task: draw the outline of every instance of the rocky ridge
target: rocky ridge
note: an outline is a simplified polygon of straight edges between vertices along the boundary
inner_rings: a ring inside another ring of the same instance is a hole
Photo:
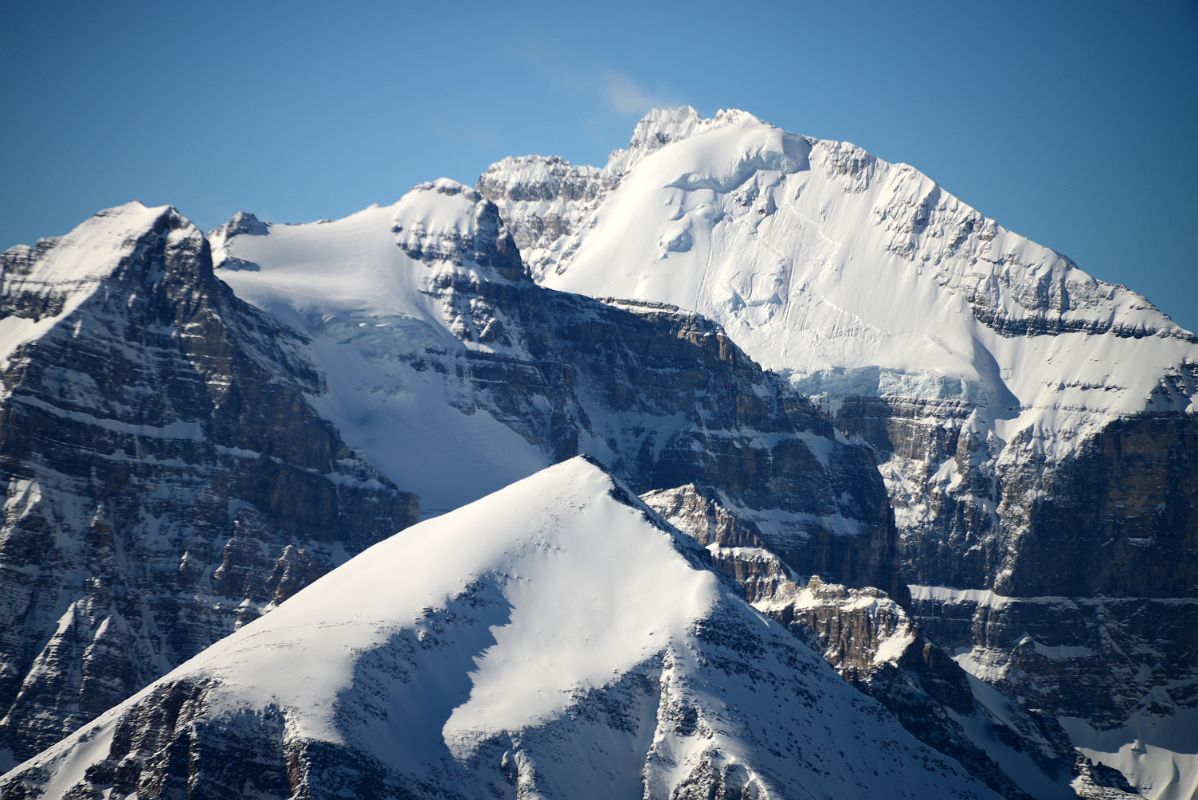
[[[708,492],[693,485],[644,494],[641,499],[682,532],[706,548],[715,569],[730,578],[754,608],[779,622],[822,656],[848,682],[886,707],[911,734],[928,746],[954,759],[1001,796],[1009,798],[1109,798],[1139,796],[1116,770],[1093,763],[1075,752],[1064,729],[1050,716],[1024,710],[998,692],[991,691],[956,664],[943,649],[928,640],[905,607],[874,587],[852,588],[796,575],[765,545],[751,524],[737,520]]]

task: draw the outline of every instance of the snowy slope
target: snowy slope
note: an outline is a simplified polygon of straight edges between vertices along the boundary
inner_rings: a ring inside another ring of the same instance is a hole
[[[422,796],[653,797],[701,796],[790,797],[992,797],[954,764],[918,744],[879,707],[843,682],[824,662],[785,630],[760,616],[699,564],[703,551],[656,518],[592,463],[575,458],[395,537],[365,552],[266,616],[215,645],[76,734],[4,777],[7,790],[21,785],[35,796],[56,797],[81,781],[116,798],[185,780],[198,792],[254,790],[263,795],[352,793],[369,779],[375,791],[413,790]],[[174,690],[191,693],[177,712],[151,713]],[[280,751],[263,749],[270,738],[283,741]],[[179,747],[190,748],[191,758],[170,758]]]

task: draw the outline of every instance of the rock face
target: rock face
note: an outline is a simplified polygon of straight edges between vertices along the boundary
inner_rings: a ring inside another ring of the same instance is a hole
[[[1067,456],[1053,457],[1038,450],[1030,432],[1019,433],[996,459],[986,457],[995,444],[980,440],[970,421],[971,409],[857,398],[839,403],[834,416],[840,428],[875,445],[895,486],[912,471],[929,494],[923,496],[907,483],[899,515],[909,525],[934,526],[943,537],[904,535],[904,564],[913,583],[962,587],[989,587],[1011,596],[1129,596],[1190,597],[1198,590],[1198,519],[1198,416],[1154,411],[1116,419],[1084,437]]]
[[[0,748],[10,764],[36,753],[362,549],[416,520],[416,501],[353,454],[306,402],[305,394],[319,391],[322,377],[300,356],[301,340],[232,294],[214,275],[206,238],[171,209],[129,205],[102,213],[63,238],[0,254],[0,480],[5,495],[0,540]]]
[[[750,798],[930,797],[993,798],[997,795],[906,733],[881,706],[845,684],[826,663],[785,629],[762,618],[707,568],[704,551],[657,517],[593,464],[576,458],[385,541],[309,587],[283,606],[224,640],[3,779],[4,797],[217,797],[242,796],[319,798],[336,796]]]
[[[1064,669],[1009,659],[1011,639],[1022,633],[1014,619],[1036,617],[1041,596],[1067,597],[1088,609],[1118,597],[1123,615],[1147,621],[1158,606],[1169,605],[1167,663],[1182,664],[1198,625],[1195,496],[1198,348],[1193,337],[1129,289],[1095,280],[1066,258],[1000,227],[907,165],[887,163],[852,145],[792,135],[735,110],[703,120],[691,109],[651,112],[637,127],[630,145],[600,170],[532,156],[498,162],[480,178],[479,187],[499,208],[542,285],[593,295],[673,304],[716,320],[752,358],[784,375],[832,416],[841,432],[875,446],[896,516],[904,574],[912,585],[999,592],[1013,627],[1003,635],[980,618],[961,636],[940,640],[947,649],[982,648],[963,664],[990,663],[1003,668],[976,673],[1019,692],[1028,706],[1060,714],[1078,712],[1071,675],[1084,673],[1118,713],[1097,710],[1089,722],[1108,730],[1144,713],[1163,721],[1195,706],[1192,669],[1161,668],[1151,649],[1119,650],[1097,617],[1083,627],[1097,656]],[[1067,625],[1038,629],[1035,640],[1070,663],[1079,629]],[[924,625],[938,637],[962,611],[921,600],[920,617],[945,617],[946,626]]]

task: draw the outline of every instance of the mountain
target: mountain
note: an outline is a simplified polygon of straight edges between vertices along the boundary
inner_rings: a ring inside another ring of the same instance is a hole
[[[327,376],[328,392],[311,401],[358,452],[398,484],[417,492],[425,509],[455,508],[549,463],[582,452],[601,462],[637,493],[661,497],[695,488],[756,537],[756,544],[803,586],[810,575],[846,589],[846,596],[824,603],[818,624],[860,626],[861,605],[852,590],[869,587],[880,605],[899,609],[909,596],[899,576],[894,529],[871,446],[845,437],[787,381],[760,369],[718,326],[678,308],[651,302],[601,302],[548,289],[532,281],[498,208],[478,193],[450,180],[419,185],[393,205],[370,208],[344,219],[299,225],[266,224],[243,213],[211,236],[220,276],[243,298],[298,332],[309,342],[304,355]],[[858,687],[915,681],[907,696],[912,709],[899,719],[927,744],[966,764],[1006,797],[1049,796],[1077,767],[1060,728],[1005,708],[994,714],[972,698],[965,675],[940,653],[934,680],[952,684],[965,695],[938,716],[926,709],[941,706],[925,684],[918,626],[909,618],[904,627],[913,637],[870,652],[871,669],[858,675]],[[1016,750],[1010,759],[989,758],[999,729]],[[791,620],[801,637],[818,628],[814,614]],[[911,668],[883,669],[907,656]]]
[[[537,156],[504,159],[482,174],[477,188],[497,204],[535,278],[544,286],[606,298],[670,304],[714,319],[749,356],[781,374],[831,415],[842,433],[875,447],[896,517],[903,570],[922,628],[974,675],[1065,721],[1075,742],[1092,756],[1118,767],[1154,798],[1187,797],[1198,787],[1198,747],[1186,725],[1198,703],[1198,342],[1140,295],[1090,277],[1065,257],[1002,228],[907,165],[887,163],[852,145],[790,134],[741,111],[725,111],[708,120],[685,108],[651,112],[637,125],[630,144],[600,169]]]
[[[493,206],[467,187],[444,181],[419,187],[394,204],[336,222],[295,226],[269,225],[242,214],[207,239],[173,210],[129,205],[100,214],[61,240],[5,253],[5,317],[15,348],[5,367],[0,448],[8,501],[0,538],[0,585],[5,622],[2,744],[17,762],[29,757],[369,545],[415,521],[417,496],[426,515],[456,507],[580,451],[601,460],[639,492],[699,483],[756,526],[794,570],[908,595],[897,577],[895,528],[871,449],[848,441],[802,396],[748,359],[717,326],[696,316],[653,306],[620,308],[532,283]]]
[[[306,397],[321,390],[323,378],[300,354],[303,339],[240,300],[213,274],[207,238],[172,209],[131,204],[100,213],[64,237],[0,254],[0,477],[5,507],[0,523],[0,766],[7,767],[52,743],[357,552],[417,520],[417,501],[352,452],[329,423],[315,414]]]
[[[11,764],[44,752],[5,778],[8,792],[100,794],[163,796],[181,792],[325,796],[378,786],[418,794],[571,794],[567,763],[651,796],[828,796],[834,786],[867,797],[909,793],[1048,798],[1188,797],[1198,778],[1190,721],[1198,700],[1194,501],[1197,492],[1194,339],[1130,291],[1095,282],[1063,258],[999,229],[907,167],[887,165],[849,146],[789,135],[738,111],[705,120],[688,109],[651,113],[604,169],[533,156],[500,162],[473,189],[442,179],[341,220],[286,226],[241,213],[206,237],[174,210],[130,204],[101,213],[64,237],[0,254],[0,476],[6,491],[0,537],[0,756]],[[576,545],[577,515],[596,506],[641,520],[699,577],[661,579],[662,599],[637,594],[645,574],[680,575],[657,551]],[[500,668],[493,709],[475,728],[445,727],[462,710],[519,608],[539,625],[522,629],[523,666]],[[644,638],[626,627],[628,599],[669,619],[653,629],[673,646],[614,663],[584,635],[602,629],[626,645]],[[660,737],[664,685],[675,678],[707,699],[678,711],[683,739]],[[384,544],[412,558],[347,560],[421,517],[428,521]],[[329,572],[330,605],[289,597]],[[576,566],[546,572],[528,533]],[[591,595],[607,623],[578,612],[576,588],[604,584]],[[413,606],[412,585],[444,598]],[[557,639],[535,651],[544,618]],[[538,686],[568,692],[545,707]],[[742,699],[720,705],[712,686]]]
[[[658,518],[594,464],[577,457],[376,545],[255,622],[213,646],[3,779],[5,797],[107,796],[272,797],[787,797],[994,798],[952,762],[919,744],[878,705],[843,682],[824,661],[781,627],[759,615],[704,565],[706,552]]]
[[[906,594],[896,577],[895,532],[871,448],[849,441],[803,396],[746,357],[718,326],[692,314],[654,305],[614,305],[547,289],[532,282],[493,204],[461,184],[444,180],[417,187],[392,206],[372,208],[338,221],[301,225],[266,225],[258,232],[217,231],[218,273],[236,293],[308,339],[305,355],[327,376],[328,391],[311,401],[357,451],[396,483],[418,493],[425,509],[441,511],[457,507],[556,461],[581,453],[597,458],[638,492],[697,483],[713,489],[740,516],[754,522],[794,569]]]

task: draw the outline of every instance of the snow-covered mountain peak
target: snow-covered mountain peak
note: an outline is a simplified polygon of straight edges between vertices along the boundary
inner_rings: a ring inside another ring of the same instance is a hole
[[[211,247],[214,264],[222,266],[226,269],[236,269],[240,265],[234,260],[229,260],[226,245],[229,239],[235,236],[245,236],[266,235],[269,231],[269,224],[261,221],[257,216],[249,212],[239,211],[225,223],[208,233],[208,240]]]
[[[479,218],[485,215],[488,202],[473,188],[448,178],[442,178],[420,184],[414,187],[392,206],[396,232],[406,230],[416,234],[423,232],[435,236],[450,234],[462,237],[478,235]]]
[[[361,307],[364,303],[383,313],[407,310],[421,285],[451,271],[474,280],[499,281],[525,281],[524,268],[494,205],[472,188],[446,178],[418,185],[390,206],[374,205],[339,220],[297,224],[266,224],[244,211],[210,234],[215,262],[227,274],[235,272],[258,273],[247,280],[276,287],[286,282],[296,290],[296,296],[324,303],[330,301]]]
[[[719,128],[742,126],[746,127],[773,128],[762,122],[749,112],[737,109],[721,109],[712,118],[704,118],[690,105],[672,108],[656,108],[649,111],[637,124],[627,148],[613,152],[604,170],[610,176],[617,179],[637,164],[640,160],[664,147]]]
[[[329,741],[345,740],[329,700],[351,689],[355,659],[407,627],[416,632],[422,619],[438,611],[501,602],[506,619],[495,618],[460,644],[478,653],[461,653],[474,688],[442,711],[440,738],[454,751],[468,755],[471,747],[494,733],[533,726],[566,710],[577,694],[600,687],[662,649],[681,642],[694,622],[705,617],[719,598],[715,574],[694,568],[676,552],[672,534],[595,463],[579,457],[549,468],[466,507],[410,529],[369,550],[274,612],[257,630],[233,635],[175,673],[210,672],[221,674],[227,705],[253,704],[268,700],[294,710],[293,733]],[[433,743],[415,738],[395,753],[417,753]]]
[[[747,111],[739,109],[719,109],[712,118],[704,118],[690,105],[670,108],[654,108],[647,112],[635,126],[628,149],[652,152],[663,146],[715,128],[740,124],[766,125],[754,115]]]
[[[258,219],[253,213],[242,211],[237,213],[221,228],[226,236],[239,235],[265,235],[268,231],[267,224]]]
[[[745,184],[764,181],[768,184],[778,179],[770,173],[784,175],[809,169],[810,140],[764,123],[746,112],[720,112],[714,119],[703,120],[686,136],[667,142],[628,165],[631,170],[620,182],[634,181],[640,190],[659,185],[685,194],[708,191],[723,195],[746,188],[736,199],[752,201],[748,196],[758,192]],[[671,204],[673,211],[678,212],[681,208],[677,194]]]
[[[435,287],[450,282],[506,282],[527,280],[518,252],[501,221],[496,206],[472,188],[444,179],[416,186],[393,205],[369,207],[342,219],[301,224],[265,224],[241,216],[213,233],[212,245],[222,277],[253,302],[267,308],[284,302],[292,311],[273,309],[301,330],[307,327],[294,313],[409,318],[423,320],[435,328],[452,327],[454,311],[431,297]]]
[[[854,145],[789,134],[744,112],[728,111],[704,120],[691,108],[652,111],[637,127],[632,149],[617,152],[600,174],[554,161],[554,171],[587,188],[576,201],[554,196],[547,182],[536,191],[498,164],[480,178],[479,189],[498,203],[535,278],[549,287],[586,294],[669,303],[711,317],[764,366],[788,373],[810,393],[963,400],[992,409],[991,416],[1009,418],[1014,410],[1056,408],[1126,414],[1160,402],[1161,383],[1182,360],[1198,352],[1194,339],[1139,294],[1090,277],[1062,255],[1002,228],[910,166],[885,162]],[[1039,420],[1056,428],[1057,418]]]
[[[840,797],[848,785],[864,796],[990,798],[996,796],[947,759],[920,744],[877,704],[857,692],[795,636],[761,616],[695,560],[696,550],[599,468],[576,457],[439,518],[422,523],[370,549],[6,776],[7,785],[45,798],[128,786],[218,783],[232,794],[277,794],[276,783],[310,796],[370,792],[425,796],[650,797],[710,796],[791,797],[798,786],[808,798]],[[192,744],[191,758],[177,758],[175,742]]]
[[[161,222],[171,227],[190,228],[190,224],[171,206],[148,207],[137,200],[100,211],[63,236],[44,240],[34,246],[18,245],[7,252],[18,253],[39,250],[47,254],[23,280],[64,287],[97,279],[117,268],[121,259],[132,251],[138,240]]]
[[[635,127],[630,142],[629,149],[638,149],[650,152],[664,145],[687,137],[703,124],[704,120],[693,107],[688,105],[674,108],[653,108],[645,114]]]

